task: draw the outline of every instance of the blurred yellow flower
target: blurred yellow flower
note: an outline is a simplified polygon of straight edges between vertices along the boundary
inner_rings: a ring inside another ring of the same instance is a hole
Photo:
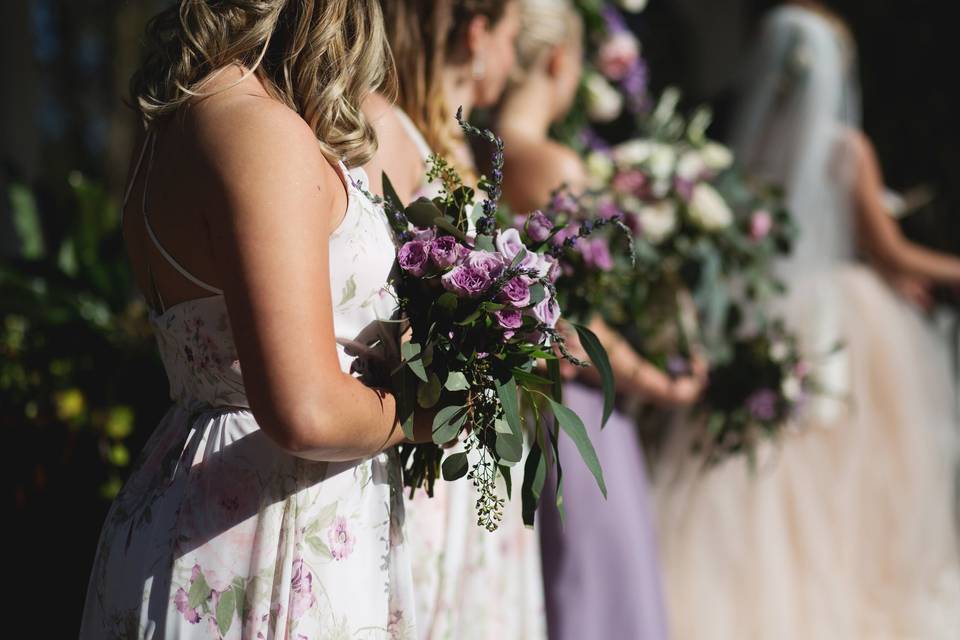
[[[84,394],[77,388],[56,392],[54,395],[54,401],[56,408],[56,413],[59,420],[66,421],[73,421],[83,414],[86,404]]]

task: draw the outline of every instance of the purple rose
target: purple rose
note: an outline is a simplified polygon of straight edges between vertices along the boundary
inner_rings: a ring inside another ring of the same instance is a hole
[[[422,241],[414,240],[404,244],[400,249],[398,253],[398,261],[401,267],[406,271],[417,277],[423,276],[426,270],[428,259],[428,254],[427,245]]]
[[[548,219],[539,209],[527,217],[525,228],[527,234],[530,239],[535,242],[543,242],[548,238],[554,226],[553,222]]]
[[[547,295],[544,299],[532,308],[533,315],[537,321],[549,328],[555,328],[557,322],[560,316],[560,310],[558,305],[551,295]]]
[[[492,282],[492,277],[484,270],[475,268],[469,265],[459,265],[441,277],[441,281],[444,288],[463,297],[477,297],[489,288]]]
[[[751,415],[756,419],[760,421],[770,421],[776,418],[778,397],[776,393],[769,389],[760,389],[752,394],[746,401],[746,406]]]
[[[578,210],[578,204],[576,200],[571,194],[564,192],[558,192],[553,199],[550,208],[554,211],[560,213],[575,214]]]
[[[551,242],[555,246],[560,246],[569,238],[576,237],[580,230],[580,226],[577,224],[572,224],[557,232],[553,237]]]
[[[604,240],[599,238],[581,241],[586,246],[586,250],[581,250],[586,264],[591,268],[603,271],[609,271],[613,269],[613,261],[610,253],[609,248]]]
[[[504,269],[504,260],[500,255],[490,252],[478,250],[472,250],[467,255],[463,264],[475,270],[483,272],[492,279],[500,275]]]
[[[608,220],[622,214],[621,213],[615,202],[611,199],[604,199],[598,204],[597,211],[597,215],[601,218]]]
[[[559,277],[561,273],[561,266],[559,261],[549,254],[543,254],[538,257],[536,268],[541,278],[546,278],[549,282],[554,283]]]
[[[522,315],[520,311],[513,309],[503,309],[497,311],[493,314],[502,328],[507,329],[518,329],[523,325]]]
[[[518,276],[508,281],[500,291],[499,298],[503,301],[508,303],[514,307],[521,308],[529,306],[531,298],[529,285],[526,277]]]
[[[614,191],[621,194],[642,197],[646,192],[649,181],[645,173],[639,170],[631,169],[618,173],[611,182],[611,186]]]
[[[496,237],[495,244],[497,249],[508,261],[512,261],[520,252],[525,250],[525,246],[523,243],[519,233],[516,229],[511,228],[503,231]]]
[[[431,240],[429,247],[430,258],[437,267],[442,268],[447,268],[453,266],[458,260],[457,241],[453,236],[442,236]]]
[[[495,243],[497,250],[503,257],[506,264],[510,265],[518,255],[524,254],[518,266],[525,269],[531,269],[535,267],[537,259],[536,254],[527,250],[526,247],[522,241],[518,230],[510,228],[500,233],[497,237]]]

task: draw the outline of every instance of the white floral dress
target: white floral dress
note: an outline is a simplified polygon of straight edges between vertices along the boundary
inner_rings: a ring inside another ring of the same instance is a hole
[[[433,499],[420,490],[406,501],[408,544],[413,570],[418,638],[423,640],[537,640],[547,637],[539,538],[536,532],[523,525],[519,493],[523,480],[522,465],[512,468],[513,498],[506,503],[503,523],[493,534],[477,524],[476,489],[466,478],[453,482],[437,481]],[[403,112],[397,108],[396,114],[425,161],[431,152],[423,136]],[[424,180],[416,196],[433,197],[439,193],[440,185]],[[506,500],[506,490],[501,479],[498,484],[499,495]],[[450,452],[463,450],[461,444]]]
[[[222,294],[181,271],[215,295],[178,304],[152,317],[174,404],[150,437],[127,482],[110,508],[101,534],[84,607],[80,639],[177,638],[280,639],[407,638],[415,636],[410,566],[404,551],[398,465],[393,452],[349,463],[320,463],[298,458],[277,447],[260,429],[249,407]],[[385,284],[393,261],[394,246],[385,215],[362,195],[341,164],[349,195],[348,213],[329,241],[335,327],[342,370],[358,373],[357,344],[373,344],[367,334],[381,334],[378,317],[394,303]],[[156,243],[176,268],[182,268]]]

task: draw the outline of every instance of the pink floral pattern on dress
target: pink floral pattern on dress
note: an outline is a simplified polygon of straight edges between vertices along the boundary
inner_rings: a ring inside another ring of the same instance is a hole
[[[352,553],[356,539],[351,533],[346,518],[337,515],[328,533],[331,553],[335,560],[342,560],[348,557]]]
[[[393,451],[357,461],[321,463],[294,457],[276,445],[260,428],[251,414],[223,295],[180,303],[151,316],[174,403],[149,439],[106,518],[99,540],[85,603],[80,639],[127,638],[174,637],[184,640],[254,638],[265,640],[283,638],[380,640],[415,637],[410,566],[402,540],[403,508],[397,455]],[[381,294],[395,256],[392,235],[383,213],[352,187],[347,217],[330,241],[332,290],[349,294],[345,304],[333,310],[341,369],[348,374],[355,359],[372,357],[367,335],[385,335],[367,328],[380,325],[387,297]],[[351,344],[349,354],[340,343]]]

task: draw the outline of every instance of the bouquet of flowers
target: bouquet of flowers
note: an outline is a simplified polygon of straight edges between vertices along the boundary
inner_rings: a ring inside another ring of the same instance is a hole
[[[474,190],[464,185],[454,168],[441,158],[431,157],[429,177],[443,183],[441,193],[433,199],[422,198],[404,207],[386,178],[384,203],[400,245],[393,279],[401,316],[410,324],[410,338],[401,345],[402,364],[393,375],[403,429],[412,438],[415,406],[436,409],[432,443],[401,446],[404,480],[411,489],[424,487],[430,496],[439,473],[450,482],[466,476],[477,488],[478,525],[494,531],[501,519],[504,502],[496,493],[497,476],[503,477],[509,495],[512,490],[510,467],[524,462],[522,494],[524,519],[530,525],[545,478],[548,450],[555,452],[559,430],[571,437],[602,491],[606,491],[599,462],[581,419],[561,402],[559,368],[560,358],[584,365],[570,355],[556,326],[561,314],[555,284],[561,270],[549,244],[528,226],[527,233],[499,224],[498,215],[503,153],[501,140],[464,122],[459,112],[456,119],[467,134],[480,136],[495,146],[491,179],[483,178],[478,186],[487,196],[474,206]],[[612,411],[613,381],[607,357],[596,337],[583,327],[577,327],[586,352],[605,380]],[[529,421],[518,405],[521,396],[528,400],[534,419]],[[461,440],[465,450],[446,454],[445,445]],[[525,430],[533,441],[523,461]],[[545,372],[536,366],[545,361]]]
[[[710,382],[701,410],[705,415],[703,434],[694,446],[703,453],[707,463],[714,463],[726,456],[741,453],[751,455],[762,438],[773,438],[797,416],[806,398],[825,391],[812,373],[812,367],[800,354],[796,339],[780,321],[774,321],[766,330],[735,340],[730,358],[711,371]]]
[[[623,314],[607,318],[615,325],[621,325],[642,352],[659,364],[685,357],[684,341],[706,342],[711,351],[725,352],[729,321],[763,309],[759,303],[782,290],[773,268],[773,261],[790,250],[794,229],[777,190],[749,183],[734,165],[730,150],[706,137],[705,132],[711,118],[706,110],[697,111],[689,121],[676,113],[678,92],[667,90],[648,120],[647,137],[631,140],[606,151],[592,151],[587,159],[599,207],[619,211],[625,224],[633,230],[638,266]],[[639,308],[646,308],[648,313],[636,314]],[[676,343],[672,354],[669,342]]]
[[[588,53],[575,107],[564,121],[558,125],[558,137],[577,147],[590,146],[596,134],[590,127],[609,128],[621,128],[622,120],[637,117],[647,112],[650,106],[648,90],[649,75],[647,65],[642,56],[642,45],[628,27],[621,10],[637,14],[645,8],[646,0],[622,0],[617,6],[598,0],[577,0],[575,4],[583,19]]]
[[[634,268],[632,232],[622,221],[623,216],[614,208],[609,207],[592,210],[593,204],[590,195],[576,196],[565,188],[560,188],[553,193],[547,207],[524,217],[515,218],[525,242],[538,248],[543,247],[548,255],[552,256],[559,268],[555,288],[566,319],[579,323],[587,323],[594,313],[604,314],[607,308],[619,308],[623,288],[632,277]]]

